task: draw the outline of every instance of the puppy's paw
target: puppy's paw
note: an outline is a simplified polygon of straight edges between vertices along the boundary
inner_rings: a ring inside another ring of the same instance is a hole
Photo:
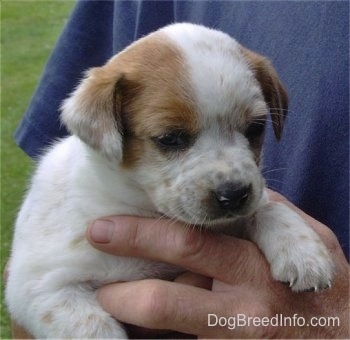
[[[63,325],[63,319],[56,318],[54,324],[49,325],[45,325],[44,330],[45,338],[59,338],[96,339],[128,339],[127,334],[122,325],[110,316],[106,314],[102,316],[102,313],[94,314],[93,313],[87,314],[81,313],[81,315],[73,316],[66,321],[65,325]],[[81,316],[81,319],[76,317]]]
[[[325,246],[319,240],[309,240],[309,242],[303,242],[300,244],[289,244],[288,249],[282,248],[275,258],[271,260],[270,264],[273,278],[282,282],[288,283],[293,291],[319,291],[325,289],[330,288],[334,272],[334,264]]]
[[[250,235],[252,240],[256,242],[265,255],[270,265],[273,278],[282,282],[288,283],[293,291],[317,291],[331,287],[334,272],[334,265],[330,255],[326,247],[322,242],[317,233],[311,228],[307,224],[299,215],[283,204],[270,202],[259,210],[256,215],[256,227],[251,229]]]
[[[29,296],[34,303],[24,305],[21,310],[18,303],[12,310],[12,317],[16,320],[21,320],[20,324],[24,326],[26,330],[36,338],[55,339],[127,339],[127,334],[123,325],[102,309],[97,300],[95,291],[89,283],[73,284],[65,286],[58,290],[48,290],[48,292],[40,291],[37,280],[33,280],[30,283],[31,290],[41,294]],[[45,288],[49,286],[50,281],[46,281]]]

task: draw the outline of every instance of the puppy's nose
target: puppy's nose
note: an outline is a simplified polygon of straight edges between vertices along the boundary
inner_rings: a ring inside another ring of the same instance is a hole
[[[221,209],[228,210],[232,211],[238,209],[244,205],[248,198],[251,190],[251,186],[244,185],[240,183],[229,182],[225,182],[218,187],[215,192],[216,199]]]

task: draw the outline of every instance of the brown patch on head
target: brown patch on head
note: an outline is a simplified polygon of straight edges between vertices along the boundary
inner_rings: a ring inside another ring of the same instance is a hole
[[[193,97],[189,82],[186,78],[188,74],[185,62],[180,50],[176,46],[167,36],[160,32],[156,32],[136,42],[114,57],[102,67],[91,69],[81,84],[68,100],[63,105],[62,119],[70,131],[77,135],[85,142],[94,148],[103,152],[110,157],[122,158],[123,166],[132,167],[141,157],[150,143],[150,137],[158,136],[169,130],[180,129],[186,129],[190,135],[197,131],[197,122]]]
[[[122,56],[119,61],[127,71],[123,73],[126,84],[133,84],[134,91],[126,90],[124,94],[122,109],[122,123],[124,130],[123,165],[127,167],[132,167],[142,158],[157,151],[151,139],[175,130],[183,130],[190,135],[196,135],[198,124],[193,94],[187,77],[188,73],[185,62],[180,50],[162,33],[158,33],[136,44]]]
[[[287,93],[275,70],[269,60],[260,55],[249,50],[241,46],[241,50],[261,87],[264,98],[268,106],[269,106],[275,135],[278,141],[281,137],[284,123],[288,109],[288,98]]]

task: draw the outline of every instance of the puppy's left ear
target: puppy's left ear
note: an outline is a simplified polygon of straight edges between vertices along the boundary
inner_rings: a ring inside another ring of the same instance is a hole
[[[93,68],[88,71],[85,77],[69,98],[64,101],[61,110],[61,120],[66,126],[70,132],[78,136],[84,142],[93,148],[100,151],[108,157],[120,160],[122,156],[122,137],[123,131],[121,123],[122,95],[122,89],[123,77],[121,73],[115,70],[104,67]]]
[[[276,138],[280,140],[281,137],[285,119],[288,111],[288,98],[287,93],[283,85],[271,63],[268,59],[247,49],[242,47],[242,51],[247,60],[249,65],[253,72],[261,87],[264,98],[270,110],[273,127]]]

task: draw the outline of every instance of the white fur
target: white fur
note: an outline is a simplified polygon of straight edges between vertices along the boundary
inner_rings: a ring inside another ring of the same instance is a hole
[[[146,154],[137,167],[130,169],[120,166],[122,137],[115,129],[111,139],[104,135],[103,140],[95,143],[100,149],[95,150],[75,136],[68,137],[55,144],[42,159],[32,180],[31,186],[17,219],[6,293],[6,300],[12,317],[36,338],[125,338],[126,334],[121,325],[99,307],[95,295],[95,288],[109,282],[137,280],[148,277],[170,278],[181,270],[173,267],[140,259],[124,258],[108,255],[94,249],[85,239],[86,229],[90,222],[103,216],[123,214],[157,217],[160,213],[189,223],[206,225],[212,229],[226,221],[225,216],[207,221],[207,207],[202,205],[202,198],[223,181],[235,181],[252,186],[251,197],[243,214],[251,224],[248,233],[266,255],[275,279],[290,282],[294,290],[326,287],[332,278],[332,263],[326,249],[317,236],[299,216],[283,205],[268,202],[264,193],[264,181],[255,162],[247,140],[241,132],[242,110],[248,109],[257,115],[267,110],[261,91],[248,64],[240,53],[236,42],[225,34],[198,26],[184,24],[169,26],[163,30],[171,43],[181,50],[195,96],[201,133],[181,161],[156,155],[150,160]],[[80,88],[64,105],[65,121],[79,120],[82,113],[75,111]],[[233,230],[236,216],[230,216],[229,222]],[[233,121],[225,120],[227,116],[234,117]],[[90,135],[84,135],[82,140],[88,140]]]
[[[239,51],[239,44],[232,38],[223,32],[211,29],[207,29],[205,33],[198,26],[190,24],[179,24],[181,25],[169,26],[163,29],[181,48],[190,67],[190,78],[196,94],[197,103],[203,119],[209,119],[214,116],[226,116],[236,111],[237,119],[245,106],[254,104],[256,106],[252,111],[259,112],[266,112],[266,105],[264,101],[255,100],[259,96],[262,100],[261,91],[257,85],[252,72],[249,68],[246,60]],[[215,41],[215,44],[211,44],[210,41]]]

